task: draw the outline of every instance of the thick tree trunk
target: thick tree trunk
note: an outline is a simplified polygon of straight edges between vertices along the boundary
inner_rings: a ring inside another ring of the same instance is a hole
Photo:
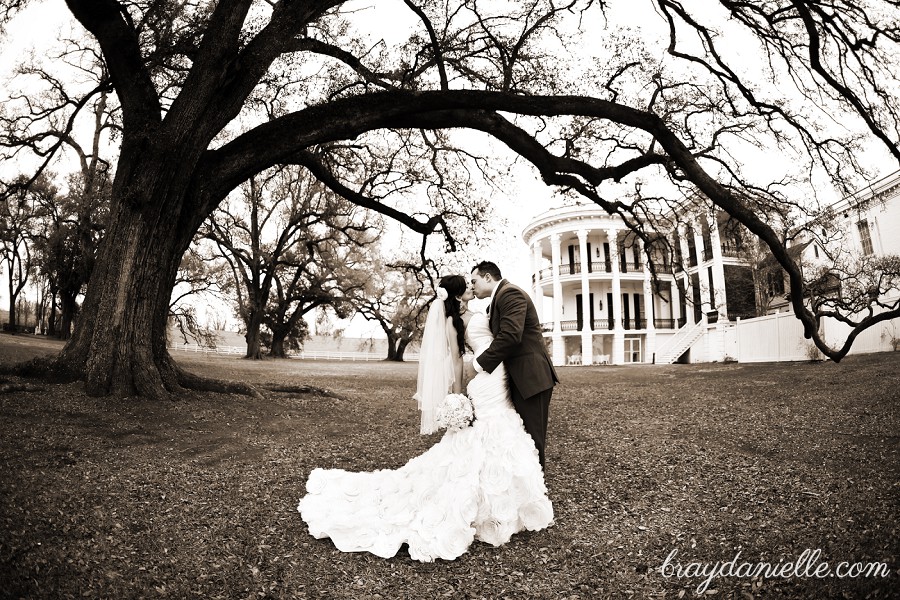
[[[176,372],[166,350],[166,310],[180,256],[176,236],[169,221],[161,218],[159,205],[140,211],[119,203],[101,247],[85,300],[82,318],[60,357],[60,365],[69,370],[83,369],[88,393],[95,395],[113,394],[118,396],[147,395],[156,397],[179,389]]]
[[[387,340],[387,345],[388,351],[386,361],[398,361],[397,352],[398,340],[397,336],[390,333],[388,333]]]
[[[184,371],[174,363],[167,350],[167,323],[168,307],[180,260],[204,214],[182,214],[182,203],[187,187],[186,183],[179,189],[174,166],[158,159],[161,169],[154,178],[152,173],[141,172],[143,183],[129,185],[130,194],[124,195],[120,192],[113,206],[106,235],[99,249],[83,306],[74,331],[53,367],[56,374],[66,378],[84,380],[87,392],[92,395],[143,396],[154,398],[170,398],[187,388],[253,393],[251,386],[205,380]],[[120,160],[120,171],[125,168]]]
[[[10,332],[14,334],[16,330],[17,319],[16,314],[16,297],[14,294],[14,287],[11,280],[12,276],[10,273],[9,298],[8,321],[10,328]]]
[[[66,340],[71,337],[72,325],[77,307],[76,294],[72,294],[67,291],[60,292],[61,312],[61,322],[59,330],[59,335],[60,339]]]
[[[394,360],[398,362],[403,362],[404,360],[405,351],[409,343],[409,339],[403,338],[398,341],[397,348]]]
[[[276,327],[272,329],[272,338],[271,347],[268,355],[273,358],[287,358],[287,354],[285,350],[285,342],[289,332],[289,327]]]
[[[50,337],[57,337],[57,296],[55,292],[51,292],[51,303],[48,318],[48,326],[47,335]]]
[[[260,335],[261,319],[252,316],[247,325],[247,332],[244,337],[247,343],[247,349],[245,358],[253,360],[261,360],[262,358]]]

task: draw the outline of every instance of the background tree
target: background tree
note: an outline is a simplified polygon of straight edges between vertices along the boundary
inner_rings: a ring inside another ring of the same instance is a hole
[[[833,348],[818,333],[819,315],[804,303],[804,275],[764,216],[768,210],[806,213],[812,185],[822,176],[850,190],[866,178],[861,144],[870,139],[900,164],[900,113],[896,93],[900,36],[896,0],[874,0],[862,6],[848,0],[683,5],[676,0],[619,1],[433,2],[405,3],[416,29],[406,42],[369,44],[383,38],[380,26],[395,30],[399,16],[385,20],[342,13],[344,0],[282,1],[223,0],[215,4],[174,1],[121,3],[114,0],[66,0],[74,16],[96,40],[121,107],[123,125],[108,230],[86,293],[83,319],[54,365],[57,372],[86,379],[88,393],[162,396],[181,387],[210,384],[182,371],[166,352],[165,337],[168,303],[182,256],[204,220],[237,185],[276,165],[302,164],[330,189],[359,205],[386,214],[423,235],[439,230],[453,244],[453,232],[430,200],[419,219],[398,208],[397,197],[368,195],[356,168],[328,150],[331,144],[377,147],[385,133],[468,129],[486,133],[533,165],[547,184],[572,190],[622,218],[636,232],[643,233],[649,215],[668,206],[652,204],[634,184],[665,179],[676,194],[698,192],[765,242],[789,276],[793,308],[808,335],[827,356],[840,361],[860,331],[900,314],[898,307],[855,320],[851,335]],[[743,168],[754,149],[781,153],[796,170],[783,175],[755,174]],[[622,19],[636,13],[660,34],[634,39]],[[402,169],[427,169],[431,180],[440,177],[442,165],[411,153]]]
[[[19,322],[17,315],[17,307],[20,294],[28,282],[35,269],[33,246],[35,232],[42,215],[42,205],[46,204],[56,193],[56,189],[44,176],[26,185],[19,185],[15,194],[6,197],[0,205],[0,257],[7,275],[9,306],[8,329],[15,333]]]
[[[109,199],[109,178],[95,174],[88,179],[81,174],[73,174],[68,181],[69,192],[46,198],[42,205],[44,218],[47,222],[40,243],[40,270],[49,283],[49,290],[55,306],[58,297],[60,312],[60,323],[50,327],[50,334],[68,340],[77,310],[77,301],[90,277],[98,246],[102,237]]]
[[[353,297],[352,302],[355,311],[366,319],[378,323],[387,338],[387,353],[386,360],[402,362],[407,348],[421,337],[421,332],[433,294],[429,294],[433,281],[427,271],[409,263],[389,264],[382,259],[372,261],[372,269],[365,286],[357,290]]]
[[[8,186],[7,193],[12,193],[17,187],[51,175],[45,170],[62,152],[74,157],[76,170],[65,178],[64,193],[47,198],[42,207],[49,222],[40,238],[40,270],[48,282],[51,305],[55,306],[58,296],[61,314],[59,327],[55,321],[55,310],[50,310],[49,333],[68,340],[77,307],[77,300],[89,279],[107,213],[111,183],[110,163],[102,155],[111,132],[118,131],[118,107],[110,93],[110,87],[104,64],[95,47],[83,40],[63,39],[64,49],[52,59],[78,74],[77,84],[73,84],[71,76],[61,78],[32,56],[15,71],[18,78],[33,82],[40,93],[12,94],[8,102],[13,106],[24,103],[30,108],[26,113],[0,113],[0,146],[18,149],[27,148],[41,160],[33,173]]]
[[[339,280],[346,269],[340,262],[350,256],[340,247],[371,243],[373,226],[365,224],[366,215],[353,204],[337,196],[320,184],[302,167],[275,169],[264,178],[254,178],[244,186],[243,203],[226,203],[216,211],[203,234],[215,243],[230,266],[234,277],[238,311],[246,330],[247,358],[258,359],[262,357],[261,326],[265,323],[270,326],[271,352],[274,356],[284,357],[284,342],[290,332],[295,330],[302,316],[317,306],[331,302]]]
[[[192,246],[184,255],[170,303],[170,318],[172,325],[185,344],[190,339],[203,346],[215,348],[217,344],[216,324],[212,327],[198,315],[196,299],[200,298],[199,302],[206,303],[211,297],[216,300],[221,300],[230,282],[230,274],[226,263],[217,257],[204,256],[196,246]]]
[[[370,235],[361,235],[356,239],[339,240],[333,235],[312,243],[308,239],[305,248],[306,258],[288,257],[284,264],[289,266],[284,276],[276,276],[273,293],[266,311],[264,322],[270,332],[269,355],[275,358],[287,358],[287,349],[299,351],[309,332],[304,317],[321,307],[331,306],[337,318],[345,319],[351,315],[352,304],[348,298],[363,288],[370,274],[368,264],[363,261],[365,254],[360,251],[360,247],[374,240]]]

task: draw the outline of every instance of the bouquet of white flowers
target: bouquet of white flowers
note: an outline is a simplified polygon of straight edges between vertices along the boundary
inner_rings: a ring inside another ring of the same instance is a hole
[[[446,396],[437,409],[435,418],[438,427],[450,430],[455,430],[462,429],[471,425],[474,420],[474,407],[470,398],[465,395],[456,393],[451,393]]]

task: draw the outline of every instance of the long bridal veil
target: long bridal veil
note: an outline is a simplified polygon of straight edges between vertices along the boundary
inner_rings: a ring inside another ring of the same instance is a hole
[[[447,291],[438,287],[437,296],[430,306],[425,325],[420,350],[417,384],[417,391],[413,397],[417,400],[421,415],[420,434],[430,434],[437,430],[435,410],[451,390],[454,379],[453,366],[449,343],[446,311],[443,300],[447,298]]]

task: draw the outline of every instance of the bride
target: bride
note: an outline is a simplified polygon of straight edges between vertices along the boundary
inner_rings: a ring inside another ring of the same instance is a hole
[[[468,428],[447,430],[438,443],[397,470],[382,469],[371,472],[350,472],[340,469],[313,469],[306,484],[307,493],[297,507],[314,538],[330,537],[337,548],[345,552],[366,551],[384,558],[393,557],[405,542],[413,559],[428,563],[437,558],[452,560],[463,554],[475,539],[497,546],[507,543],[512,535],[523,530],[540,530],[552,524],[553,510],[547,494],[536,447],[511,402],[505,371],[502,365],[490,373],[480,373],[468,383],[467,391],[474,404],[475,420]],[[465,277],[456,274],[442,279],[427,317],[420,354],[416,399],[421,410],[421,433],[426,434],[436,431],[435,411],[447,393],[460,393],[463,388],[463,355],[466,342],[477,355],[491,344],[492,339],[486,314],[469,312],[467,305],[474,295]]]

